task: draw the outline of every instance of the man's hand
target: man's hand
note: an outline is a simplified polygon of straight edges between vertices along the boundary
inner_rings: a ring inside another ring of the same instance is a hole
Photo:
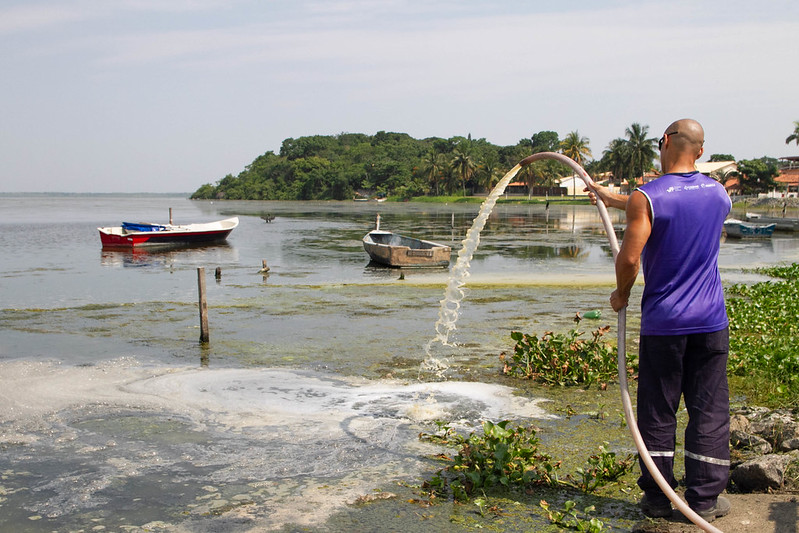
[[[626,297],[621,296],[618,289],[613,291],[610,297],[610,302],[611,306],[615,312],[619,312],[628,305],[629,295]]]
[[[584,190],[584,192],[588,192],[588,197],[592,205],[596,205],[599,198],[607,207],[612,207],[623,210],[626,209],[627,201],[629,197],[627,195],[623,195],[611,192],[607,187],[601,185],[595,184],[593,190],[587,186]]]

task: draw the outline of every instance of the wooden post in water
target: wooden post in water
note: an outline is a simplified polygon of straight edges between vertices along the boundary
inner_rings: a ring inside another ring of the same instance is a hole
[[[172,225],[173,223],[172,209],[170,206],[169,211],[169,225]]]
[[[198,279],[199,301],[200,327],[201,331],[200,336],[200,343],[208,343],[209,341],[208,323],[206,293],[205,271],[204,267],[198,267]]]

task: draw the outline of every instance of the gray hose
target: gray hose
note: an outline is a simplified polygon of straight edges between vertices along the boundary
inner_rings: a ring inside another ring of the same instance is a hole
[[[659,471],[647,449],[638,428],[634,413],[628,388],[626,368],[626,307],[618,311],[617,332],[618,374],[619,378],[622,402],[626,421],[641,459],[657,484],[663,492],[679,511],[702,530],[712,533],[722,533],[722,531],[711,525],[687,505],[675,492]],[[590,190],[595,191],[595,185],[593,181],[583,168],[573,160],[561,154],[550,152],[541,152],[527,157],[520,162],[520,166],[525,166],[535,161],[545,159],[553,159],[570,166]],[[614,263],[619,251],[619,244],[605,205],[602,201],[597,201],[596,205],[600,214],[613,253]]]

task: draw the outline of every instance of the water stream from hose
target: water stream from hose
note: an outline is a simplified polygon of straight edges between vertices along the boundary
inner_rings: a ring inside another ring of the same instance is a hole
[[[444,296],[440,303],[438,318],[435,324],[436,335],[425,345],[426,358],[422,365],[422,370],[435,373],[440,376],[446,371],[449,365],[445,357],[438,357],[433,354],[433,347],[437,342],[444,346],[454,346],[450,338],[451,333],[456,330],[456,325],[460,312],[461,303],[467,294],[467,290],[464,286],[469,275],[470,263],[475,251],[480,243],[480,235],[498,199],[503,193],[507,186],[522,167],[521,163],[513,167],[497,184],[484,201],[471,227],[467,232],[457,256],[456,262],[451,269]]]

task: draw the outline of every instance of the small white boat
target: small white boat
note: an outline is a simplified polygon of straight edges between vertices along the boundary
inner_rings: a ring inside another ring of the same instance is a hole
[[[451,250],[449,246],[433,242],[400,235],[387,231],[380,230],[380,218],[378,214],[375,229],[363,237],[363,245],[371,260],[377,263],[393,267],[447,267],[450,262]]]
[[[731,218],[724,221],[724,230],[728,237],[737,238],[771,238],[776,227],[776,223],[765,224],[761,224],[746,222],[736,219]]]
[[[123,222],[121,226],[105,227],[97,228],[100,234],[102,246],[106,248],[129,248],[143,246],[201,244],[224,241],[239,222],[238,216],[213,222],[182,225]]]

